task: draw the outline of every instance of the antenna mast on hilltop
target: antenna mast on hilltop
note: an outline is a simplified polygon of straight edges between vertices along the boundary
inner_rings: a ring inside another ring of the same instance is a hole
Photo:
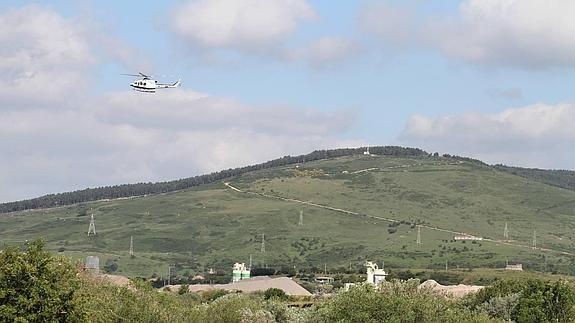
[[[509,237],[509,234],[507,222],[505,224],[504,232],[503,234],[505,240],[506,238],[506,241]]]
[[[416,244],[421,244],[421,227],[419,224],[417,227],[417,237]]]
[[[88,236],[92,233],[94,235],[96,235],[95,223],[94,219],[94,215],[92,213],[91,215],[91,220],[90,220],[88,232]]]
[[[299,221],[298,226],[303,226],[303,210],[304,209],[300,210]]]
[[[130,239],[130,243],[129,254],[131,256],[133,256],[134,252],[133,254],[133,238],[131,235]]]

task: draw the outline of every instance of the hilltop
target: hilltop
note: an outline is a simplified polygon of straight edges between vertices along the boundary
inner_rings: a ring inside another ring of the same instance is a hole
[[[135,195],[131,198],[88,202],[45,209],[18,211],[0,216],[0,236],[3,243],[15,243],[42,236],[50,249],[78,259],[89,254],[100,255],[102,265],[117,266],[117,272],[126,275],[165,275],[169,263],[180,274],[194,274],[211,268],[228,270],[233,262],[248,262],[251,254],[255,266],[289,269],[359,269],[366,259],[385,261],[386,267],[419,268],[444,268],[447,260],[449,268],[502,267],[508,261],[522,263],[526,269],[573,274],[573,228],[575,224],[575,191],[568,189],[569,178],[532,176],[535,172],[518,173],[517,169],[490,166],[478,161],[461,157],[431,155],[421,150],[381,147],[369,150],[375,154],[363,155],[361,149],[315,152],[318,158],[288,157],[240,171],[230,170],[209,175],[214,178],[206,183],[145,196]],[[97,236],[86,236],[90,214],[95,214]],[[454,236],[463,234],[483,237],[482,241],[454,241]],[[134,239],[135,258],[128,255],[130,236]],[[421,227],[421,244],[416,244],[417,226]],[[261,235],[265,233],[265,253],[261,253]],[[509,238],[503,241],[505,222],[509,228]],[[536,230],[536,250],[531,249],[534,230]],[[299,225],[299,212],[303,210],[303,226]]]

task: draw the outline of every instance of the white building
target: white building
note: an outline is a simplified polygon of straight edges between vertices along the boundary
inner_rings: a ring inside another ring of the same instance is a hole
[[[232,282],[236,282],[241,280],[250,278],[250,273],[251,275],[250,268],[245,267],[245,263],[235,263],[233,267],[233,277]]]
[[[468,240],[473,241],[481,241],[484,239],[481,237],[471,236],[466,235],[464,236],[456,236],[455,235],[454,240],[459,241],[464,241]]]
[[[522,264],[517,264],[513,265],[507,264],[505,269],[508,270],[523,271],[522,266]]]
[[[365,152],[362,154],[366,155],[370,155],[369,148],[370,147],[367,147]]]
[[[376,263],[368,261],[366,262],[367,272],[367,283],[377,286],[382,282],[385,281],[387,274],[384,269],[379,269],[377,263]]]

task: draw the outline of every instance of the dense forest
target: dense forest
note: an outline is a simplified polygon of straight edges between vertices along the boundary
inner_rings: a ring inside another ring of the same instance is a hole
[[[110,199],[139,196],[177,191],[205,184],[209,184],[254,171],[318,160],[361,154],[365,151],[365,147],[359,148],[350,148],[327,150],[318,150],[305,155],[295,156],[287,156],[259,164],[226,170],[172,181],[152,183],[144,183],[128,184],[87,189],[70,192],[51,194],[36,198],[25,200],[0,204],[0,213],[6,213],[18,211],[67,205],[106,199]],[[420,149],[395,146],[377,146],[369,148],[371,154],[391,156],[428,156],[428,153]]]
[[[571,190],[575,190],[575,171],[565,170],[548,170],[533,168],[524,168],[501,165],[495,165],[494,168],[498,170],[506,172],[529,179],[550,185]]]

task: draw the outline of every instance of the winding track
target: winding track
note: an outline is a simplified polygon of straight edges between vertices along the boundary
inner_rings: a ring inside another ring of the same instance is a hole
[[[355,216],[364,216],[393,223],[398,223],[401,221],[394,219],[360,213],[345,209],[337,208],[308,201],[304,201],[292,198],[271,195],[263,193],[242,190],[232,185],[228,182],[224,182],[224,185],[235,192],[263,197],[273,199],[296,203],[324,209]],[[420,225],[420,227],[436,231],[454,234],[454,235],[473,236],[479,236],[469,233],[456,231],[429,225]],[[533,247],[527,245],[515,243],[497,239],[483,238],[483,241],[489,242],[497,244],[529,249],[533,249]],[[558,250],[546,248],[536,247],[535,250],[558,253],[559,254],[571,256],[575,256],[574,253]],[[362,171],[376,170],[372,168]]]

